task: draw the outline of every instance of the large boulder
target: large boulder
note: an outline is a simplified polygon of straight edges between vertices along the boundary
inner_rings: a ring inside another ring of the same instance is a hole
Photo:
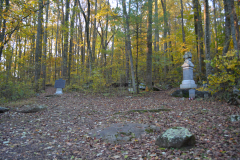
[[[1,107],[0,105],[0,113],[3,113],[9,111],[9,108]]]
[[[171,96],[178,97],[182,97],[189,98],[189,89],[179,89],[175,91],[171,94]],[[208,95],[206,96],[211,97],[211,94],[209,92],[205,91],[201,91],[195,90],[195,98],[205,98],[204,95]]]
[[[47,109],[47,106],[46,105],[32,104],[30,105],[25,105],[22,107],[18,109],[17,108],[17,112],[24,113],[33,113],[41,111]]]
[[[159,131],[160,129],[157,127],[153,125],[142,124],[134,123],[125,123],[127,124],[120,123],[116,123],[118,124],[113,124],[106,128],[100,128],[94,129],[89,132],[89,135],[90,137],[100,139],[100,138],[109,143],[125,143],[132,140],[133,139],[137,138],[141,138],[142,133],[143,134],[147,134],[155,131]]]
[[[169,129],[164,133],[157,138],[156,143],[159,147],[166,148],[178,148],[192,146],[196,143],[195,140],[195,136],[188,131],[189,130],[183,127],[174,127]]]

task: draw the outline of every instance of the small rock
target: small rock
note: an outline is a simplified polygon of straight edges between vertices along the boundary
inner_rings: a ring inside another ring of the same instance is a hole
[[[112,156],[116,159],[120,158],[120,156],[118,155],[114,155],[116,156]]]
[[[240,116],[238,115],[231,115],[230,119],[231,117],[231,122],[233,122],[240,121]]]
[[[103,154],[102,153],[99,153],[95,156],[99,156]]]
[[[4,141],[3,144],[9,144],[9,141]]]
[[[182,100],[184,101],[185,98],[184,97],[179,100]]]
[[[126,96],[126,98],[130,99],[131,98],[133,97],[131,96]]]

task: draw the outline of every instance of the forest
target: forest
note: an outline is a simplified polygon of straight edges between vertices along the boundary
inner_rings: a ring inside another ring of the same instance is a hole
[[[183,56],[185,52],[192,52],[192,61],[194,65],[194,80],[198,85],[207,84],[209,89],[214,92],[232,90],[233,86],[239,88],[240,68],[239,55],[240,41],[238,16],[240,16],[239,1],[231,0],[116,0],[0,0],[0,102],[3,103],[8,101],[30,96],[34,94],[45,90],[46,85],[54,85],[55,80],[62,78],[66,80],[67,85],[66,89],[73,90],[83,90],[85,85],[91,83],[91,90],[95,92],[101,91],[115,84],[123,84],[131,81],[134,93],[138,92],[138,84],[145,83],[150,92],[154,85],[167,88],[168,86],[179,87],[182,80],[182,72]]]
[[[0,0],[0,159],[22,159],[26,160],[45,159],[57,160],[61,159],[78,160],[133,159],[146,160],[161,159],[188,160],[199,159],[236,160],[240,158],[240,63],[239,59],[240,41],[239,25],[240,7],[240,0]],[[186,61],[194,64],[193,73],[189,74],[197,85],[196,90],[182,89],[180,85],[185,80],[183,67]],[[66,84],[62,94],[57,94],[55,84],[62,78]],[[190,97],[191,91],[195,93],[196,97]],[[146,91],[140,90],[143,85]]]

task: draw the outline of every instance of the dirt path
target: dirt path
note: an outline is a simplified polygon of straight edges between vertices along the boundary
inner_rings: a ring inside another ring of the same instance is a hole
[[[56,93],[54,87],[48,87],[46,92],[40,95],[36,98],[39,103],[48,105],[48,109],[41,112],[28,114],[11,112],[0,114],[0,159],[74,159],[172,159],[236,159],[240,159],[240,122],[229,122],[229,116],[233,114],[240,114],[240,107],[232,106],[218,102],[210,102],[200,99],[191,101],[187,99],[175,98],[168,95],[167,92],[155,92],[146,94],[143,96],[116,96],[106,97],[99,95],[93,95],[81,93],[65,93],[59,97],[44,97],[47,95]],[[148,134],[142,139],[134,139],[130,142],[125,144],[109,144],[97,139],[92,139],[86,135],[90,130],[99,127],[106,127],[114,123],[122,123],[129,122],[137,123],[152,124],[160,127],[161,131]],[[155,145],[155,141],[158,135],[169,128],[179,126],[188,128],[196,137],[197,144],[194,148],[187,150],[171,149],[159,148]],[[138,113],[114,114],[116,113],[136,109],[153,109],[155,108],[165,108],[172,109],[171,111],[155,113]]]

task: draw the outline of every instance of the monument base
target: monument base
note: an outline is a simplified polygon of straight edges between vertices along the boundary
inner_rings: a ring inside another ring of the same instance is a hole
[[[62,89],[63,88],[57,88],[56,91],[55,95],[56,94],[63,94]]]
[[[181,86],[180,84],[180,89],[184,89],[193,88],[197,88],[197,85],[196,85],[194,80],[183,80]]]

